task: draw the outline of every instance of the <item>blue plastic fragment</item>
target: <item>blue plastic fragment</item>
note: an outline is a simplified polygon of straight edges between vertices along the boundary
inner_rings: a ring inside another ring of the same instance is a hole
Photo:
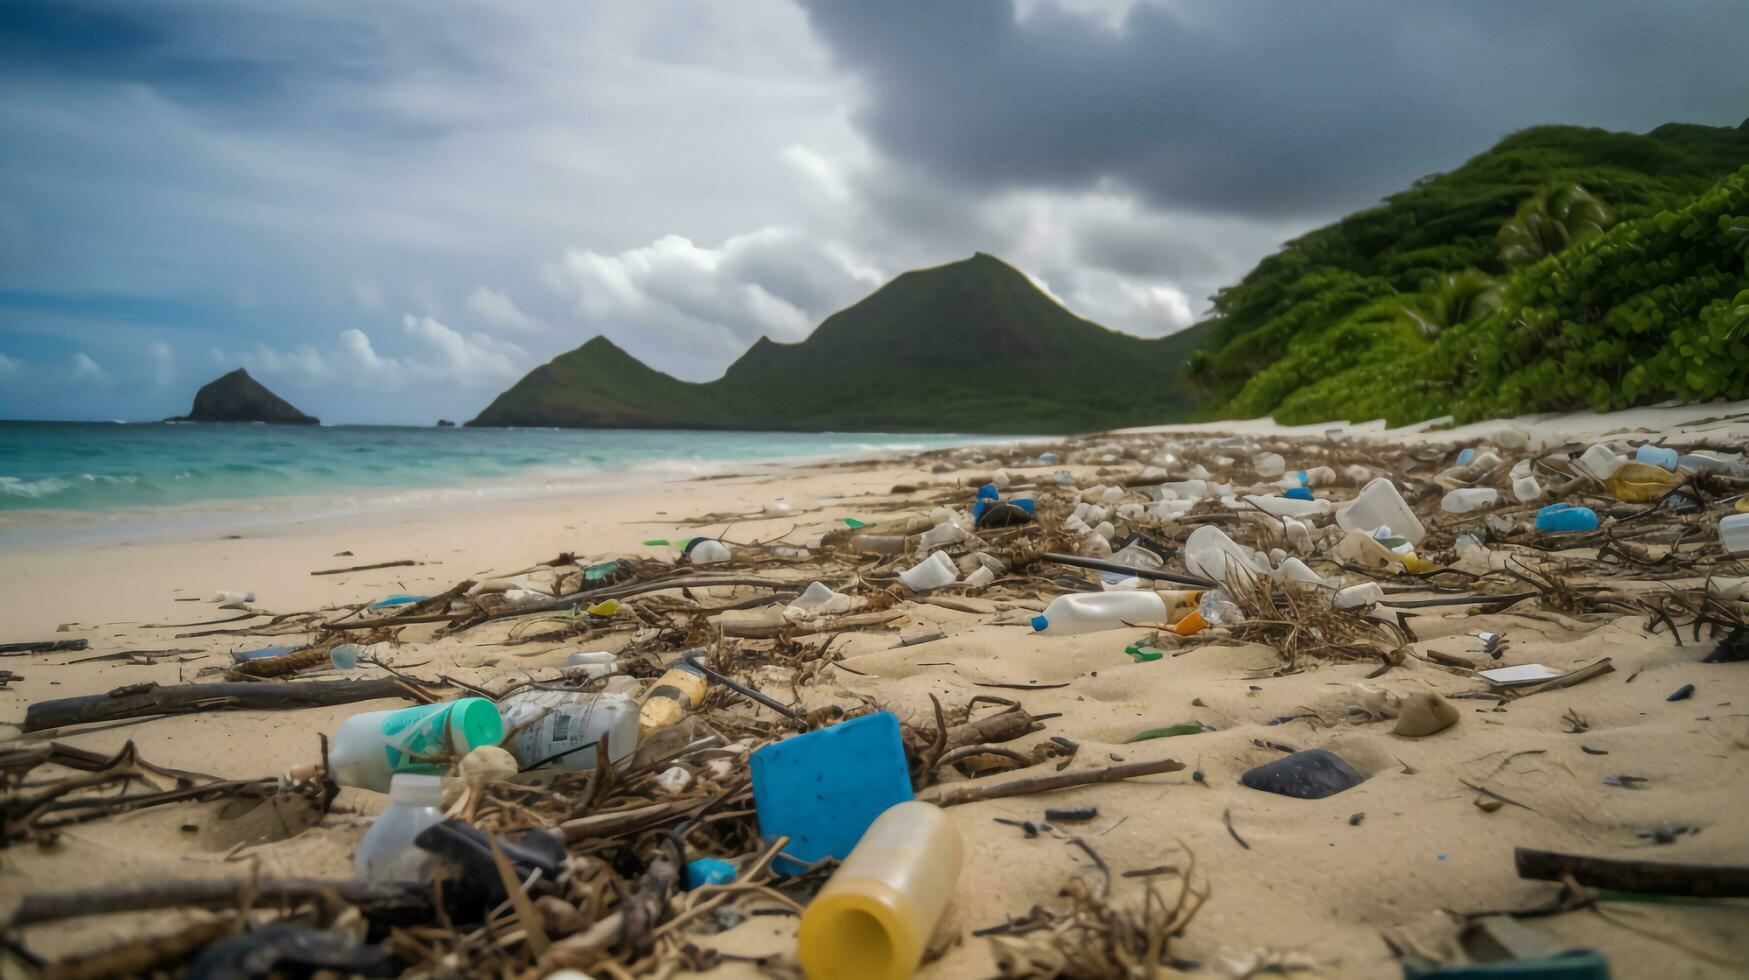
[[[783,835],[791,840],[774,865],[784,873],[798,873],[827,857],[844,860],[872,822],[887,808],[914,798],[897,716],[882,711],[764,746],[750,756],[753,792],[761,835],[767,842]]]
[[[1595,950],[1583,949],[1570,951],[1551,956],[1526,959],[1517,959],[1423,970],[1404,962],[1403,973],[1405,980],[1612,980],[1607,959]]]
[[[987,483],[980,487],[977,494],[977,499],[982,500],[996,500],[1000,499],[1000,495],[999,490],[993,482]]]
[[[738,870],[733,863],[717,858],[700,858],[689,862],[686,867],[686,887],[689,891],[704,885],[728,884],[734,881]]]
[[[1465,465],[1471,462],[1476,456],[1476,451],[1472,448],[1464,448],[1458,455],[1456,461],[1456,465]]]
[[[232,654],[234,663],[242,663],[260,660],[270,659],[294,652],[303,648],[294,646],[271,646],[248,651],[239,651]]]
[[[1285,491],[1283,496],[1290,499],[1310,501],[1315,499],[1311,490],[1305,487],[1295,487]]]
[[[1560,503],[1554,503],[1541,508],[1537,514],[1535,524],[1537,530],[1547,533],[1563,533],[1586,532],[1595,530],[1599,523],[1596,513],[1589,508]]]
[[[1032,498],[1020,498],[1009,501],[1009,502],[1030,514],[1036,515],[1036,501]]]
[[[384,608],[409,604],[422,601],[427,597],[420,595],[401,595],[397,594],[374,601],[369,604],[371,608]]]

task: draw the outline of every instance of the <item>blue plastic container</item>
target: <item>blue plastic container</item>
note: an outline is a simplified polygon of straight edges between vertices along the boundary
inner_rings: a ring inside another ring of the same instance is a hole
[[[276,658],[304,649],[297,646],[271,646],[248,651],[239,651],[232,654],[234,663],[243,663]]]
[[[897,716],[883,711],[764,746],[750,756],[753,791],[761,836],[768,841],[784,835],[791,840],[775,863],[778,870],[794,875],[827,857],[843,860],[878,816],[893,805],[914,799]]]
[[[1560,503],[1546,505],[1538,511],[1535,523],[1536,530],[1547,533],[1580,533],[1596,530],[1599,525],[1599,520],[1595,512],[1589,508]]]
[[[1639,447],[1635,456],[1636,461],[1658,466],[1670,471],[1674,471],[1678,468],[1679,456],[1676,450],[1647,444]]]
[[[1456,464],[1460,466],[1469,464],[1476,456],[1476,451],[1472,448],[1466,448],[1461,450],[1457,457]]]
[[[1291,499],[1310,501],[1315,499],[1312,491],[1304,486],[1291,488],[1282,493],[1284,497]]]
[[[992,501],[1000,499],[1000,495],[999,490],[993,482],[984,484],[978,491],[977,496],[977,500],[990,500]]]

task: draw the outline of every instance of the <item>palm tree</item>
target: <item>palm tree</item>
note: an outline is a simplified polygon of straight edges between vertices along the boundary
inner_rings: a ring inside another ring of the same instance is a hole
[[[1508,266],[1528,265],[1602,233],[1614,221],[1608,207],[1578,184],[1544,189],[1523,203],[1512,218],[1500,228],[1497,237],[1500,246],[1499,257]]]
[[[1468,269],[1460,272],[1447,274],[1424,282],[1422,290],[1408,303],[1400,304],[1399,310],[1425,337],[1432,338],[1445,329],[1472,321],[1501,305],[1500,288],[1496,280],[1475,269]]]

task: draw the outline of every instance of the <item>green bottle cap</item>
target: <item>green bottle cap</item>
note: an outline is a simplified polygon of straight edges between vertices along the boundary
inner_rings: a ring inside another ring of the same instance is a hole
[[[471,697],[457,700],[452,707],[449,720],[450,729],[458,748],[465,753],[479,746],[500,744],[504,737],[504,723],[497,706],[487,698]]]

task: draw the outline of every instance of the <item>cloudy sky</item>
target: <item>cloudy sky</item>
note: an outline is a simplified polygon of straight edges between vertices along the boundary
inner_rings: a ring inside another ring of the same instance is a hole
[[[469,417],[529,368],[601,332],[658,368],[692,380],[714,377],[758,335],[788,342],[900,271],[991,251],[1030,273],[1078,313],[1136,335],[1161,335],[1195,322],[1211,294],[1284,240],[1465,159],[1515,128],[1554,121],[1642,131],[1670,120],[1736,125],[1749,110],[1743,0],[1431,3],[1192,0],[793,0],[433,3],[429,0],[0,0],[0,418],[153,418],[185,410],[197,385],[240,364],[304,409],[332,422],[410,422]]]

